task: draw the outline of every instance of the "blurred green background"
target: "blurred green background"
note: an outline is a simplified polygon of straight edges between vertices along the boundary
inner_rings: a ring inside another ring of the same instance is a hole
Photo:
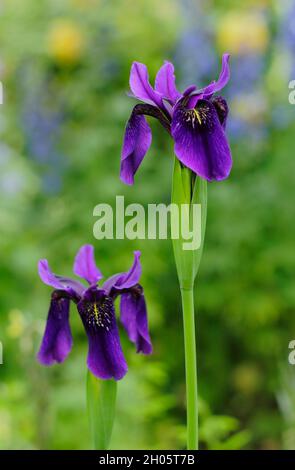
[[[105,276],[128,269],[134,248],[142,250],[143,280],[147,299],[154,354],[150,357],[138,356],[122,331],[121,338],[129,366],[128,375],[119,384],[117,417],[111,447],[119,449],[179,449],[185,447],[185,385],[181,309],[171,245],[169,241],[96,241],[92,236],[94,206],[102,201],[114,205],[116,195],[125,195],[126,202],[169,203],[173,153],[172,143],[156,122],[152,122],[153,143],[131,189],[119,181],[120,150],[125,123],[134,103],[127,95],[130,64],[135,60],[147,63],[152,80],[165,58],[174,61],[179,88],[192,83],[203,86],[218,76],[223,51],[231,52],[232,79],[224,92],[231,109],[228,127],[234,162],[232,174],[226,182],[209,184],[209,210],[205,249],[196,289],[201,441],[202,449],[295,449],[295,368],[288,364],[288,344],[295,336],[294,242],[295,220],[294,191],[294,108],[288,101],[289,81],[295,78],[295,2],[246,1],[239,5],[236,1],[158,0],[9,0],[0,2],[0,78],[4,87],[4,103],[0,108],[0,253],[0,337],[4,350],[4,364],[0,366],[0,449],[86,449],[91,447],[86,414],[85,387],[87,342],[80,320],[74,307],[71,318],[75,346],[64,365],[42,368],[35,359],[43,331],[49,303],[50,289],[43,285],[37,275],[37,260],[46,256],[55,272],[70,276],[74,255],[82,243],[94,243],[98,264]]]

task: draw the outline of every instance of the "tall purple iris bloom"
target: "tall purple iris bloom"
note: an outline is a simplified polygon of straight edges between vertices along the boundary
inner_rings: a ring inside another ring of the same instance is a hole
[[[39,260],[39,276],[44,283],[54,288],[51,297],[51,301],[44,335],[38,355],[38,359],[42,364],[47,366],[65,361],[72,347],[72,336],[69,321],[70,302],[73,301],[76,305],[84,326],[88,339],[89,346],[87,364],[91,372],[96,376],[102,379],[120,379],[127,373],[127,366],[121,346],[115,314],[114,301],[117,296],[121,296],[120,309],[120,319],[130,339],[136,346],[138,352],[149,354],[153,351],[148,329],[147,313],[143,289],[139,282],[141,276],[140,251],[134,252],[134,263],[128,272],[117,274],[106,280],[100,288],[97,284],[103,277],[95,263],[93,246],[85,245],[80,248],[76,256],[73,270],[75,274],[88,282],[88,288],[76,280],[59,276],[51,272],[47,259]]]
[[[154,89],[149,82],[147,67],[143,64],[135,62],[131,65],[130,82],[131,96],[145,103],[135,105],[126,127],[121,158],[121,180],[127,184],[133,184],[135,174],[150,146],[152,138],[151,130],[146,120],[145,115],[156,117],[173,138],[175,154],[182,164],[201,177],[209,181],[226,179],[229,175],[232,165],[232,161],[230,149],[225,133],[226,120],[228,113],[228,105],[223,97],[213,95],[226,85],[230,77],[229,64],[229,54],[223,54],[222,69],[218,80],[199,90],[194,84],[181,93],[177,89],[175,83],[174,67],[171,63],[165,62],[156,75]]]

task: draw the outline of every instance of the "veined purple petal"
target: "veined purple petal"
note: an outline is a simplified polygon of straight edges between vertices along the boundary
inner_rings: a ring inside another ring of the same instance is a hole
[[[181,94],[177,89],[175,84],[175,80],[174,67],[172,63],[165,61],[164,65],[160,68],[156,76],[155,83],[155,90],[164,98],[174,103],[180,98]]]
[[[54,364],[55,362],[60,363],[64,361],[68,355],[72,347],[72,342],[73,344],[69,320],[69,315],[70,299],[61,296],[55,291],[52,295],[45,331],[38,355],[39,362],[47,366]]]
[[[64,290],[70,293],[74,292],[76,295],[81,296],[85,288],[81,283],[75,280],[57,275],[52,272],[46,259],[41,259],[38,264],[38,269],[39,275],[42,281],[46,284],[55,288],[59,290]]]
[[[146,65],[138,62],[133,62],[130,73],[130,78],[129,82],[130,88],[134,96],[138,99],[146,103],[162,107],[162,101],[161,96],[158,92],[154,90],[149,81],[148,71]]]
[[[130,339],[136,346],[137,352],[141,352],[144,354],[152,354],[152,345],[148,329],[147,313],[145,300],[141,286],[137,286],[133,289],[129,290],[131,291],[122,293],[120,304],[120,319]]]
[[[121,157],[120,179],[126,184],[131,185],[134,183],[134,176],[149,148],[152,140],[152,135],[150,127],[143,115],[137,115],[133,111],[126,127]]]
[[[113,288],[117,291],[130,288],[134,286],[139,282],[141,275],[142,271],[140,261],[140,255],[141,255],[140,251],[134,251],[134,260],[133,264],[128,272],[122,273],[117,274],[107,279],[103,285],[103,289],[109,294]]]
[[[90,288],[85,294],[83,298],[77,305],[88,339],[89,348],[88,350],[87,365],[91,372],[97,377],[103,379],[110,379],[121,380],[126,373],[128,369],[126,361],[124,357],[119,338],[118,328],[116,322],[113,302],[111,298],[105,295],[104,291],[99,289],[93,290]]]
[[[173,117],[171,130],[175,143],[175,154],[182,163],[198,175],[210,181],[215,180],[221,180],[227,178],[230,172],[232,165],[232,161],[230,149],[224,130],[219,120],[216,109],[210,101],[204,100],[200,100],[196,109],[186,109],[180,105],[175,109]]]
[[[94,247],[91,245],[83,245],[79,250],[75,258],[73,270],[76,275],[80,277],[85,279],[89,284],[96,284],[103,277],[100,271],[97,267],[95,262],[94,251]]]
[[[218,80],[213,82],[206,87],[202,90],[203,92],[204,99],[208,99],[212,94],[217,92],[224,88],[228,82],[230,78],[230,71],[229,64],[230,54],[226,53],[224,53],[222,59],[222,67]]]

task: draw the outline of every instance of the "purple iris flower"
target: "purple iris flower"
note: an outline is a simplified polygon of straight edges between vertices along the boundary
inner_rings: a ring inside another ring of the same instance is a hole
[[[76,280],[59,276],[51,272],[47,259],[40,260],[38,266],[40,279],[46,284],[54,288],[51,297],[51,301],[44,335],[38,355],[39,361],[44,365],[50,365],[63,362],[71,350],[73,341],[69,321],[70,302],[73,301],[76,305],[87,335],[89,346],[87,362],[88,367],[93,374],[102,379],[120,379],[127,373],[127,364],[122,351],[115,314],[114,301],[117,296],[121,296],[120,309],[120,319],[131,341],[136,344],[137,352],[151,355],[152,347],[148,329],[147,312],[143,289],[139,282],[141,276],[140,251],[134,252],[134,263],[128,272],[117,274],[106,280],[99,288],[98,283],[103,277],[95,263],[93,246],[85,245],[80,248],[76,256],[73,269],[74,273],[88,282],[89,286],[85,287],[82,283]]]
[[[177,89],[175,83],[174,66],[169,62],[165,62],[156,75],[154,89],[149,82],[148,71],[146,65],[136,62],[131,65],[130,82],[131,96],[145,103],[135,105],[126,127],[122,151],[120,176],[122,181],[127,184],[133,184],[135,174],[150,146],[152,138],[151,130],[146,120],[145,115],[157,118],[174,140],[174,150],[177,157],[183,165],[189,168],[195,173],[208,181],[225,179],[229,175],[232,165],[231,152],[225,132],[225,128],[228,111],[228,105],[223,97],[213,95],[226,85],[230,77],[229,64],[229,54],[224,54],[222,60],[222,69],[218,79],[200,90],[194,85],[190,86],[181,94]]]

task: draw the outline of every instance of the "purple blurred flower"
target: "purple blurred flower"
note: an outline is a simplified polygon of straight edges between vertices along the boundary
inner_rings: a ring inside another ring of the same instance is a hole
[[[282,35],[285,42],[292,51],[295,52],[295,1],[293,0],[290,4],[290,8],[288,8],[284,17],[282,25],[282,30],[281,35]]]
[[[148,329],[147,313],[143,289],[139,282],[141,275],[140,252],[134,252],[134,263],[128,272],[117,274],[106,280],[100,288],[97,284],[103,277],[95,263],[93,246],[85,245],[80,248],[76,256],[73,269],[74,273],[88,282],[89,288],[76,280],[59,276],[52,273],[46,259],[39,260],[39,276],[44,283],[54,288],[52,295],[45,331],[38,355],[38,359],[42,364],[47,366],[65,361],[72,347],[72,338],[69,320],[70,301],[76,304],[88,338],[89,346],[87,364],[91,372],[96,376],[102,379],[120,379],[127,373],[127,366],[121,346],[115,314],[114,301],[117,296],[121,296],[120,313],[120,319],[131,341],[136,344],[137,352],[151,355],[152,347]]]
[[[238,94],[252,92],[253,88],[257,88],[258,84],[259,86],[265,70],[265,57],[261,54],[253,54],[241,54],[234,58],[231,63],[231,82],[229,88],[229,93],[234,96]]]
[[[182,94],[178,91],[175,85],[174,66],[169,62],[165,62],[158,72],[155,81],[154,89],[149,82],[147,67],[143,64],[134,61],[131,69],[130,82],[131,96],[145,102],[135,106],[126,127],[121,159],[121,180],[127,184],[133,184],[135,174],[150,146],[152,138],[151,130],[144,116],[148,115],[157,118],[174,140],[174,147],[175,153],[180,162],[201,177],[209,181],[226,179],[231,171],[232,162],[230,149],[225,133],[225,129],[228,107],[225,99],[219,96],[214,97],[215,93],[219,91],[227,84],[230,75],[229,68],[229,54],[223,54],[222,69],[218,80],[201,89],[197,89],[195,85],[190,86]]]
[[[283,14],[282,20],[278,36],[279,43],[281,42],[287,49],[290,55],[289,59],[290,61],[290,79],[294,79],[295,75],[295,62],[294,58],[295,54],[295,1],[293,0],[289,2],[289,3]]]
[[[21,102],[22,107],[21,116],[21,124],[23,128],[27,155],[37,163],[45,192],[53,194],[59,192],[62,186],[62,181],[67,159],[59,150],[59,143],[66,116],[64,103],[59,96],[58,89],[54,94],[55,86],[51,76],[37,78],[32,73],[32,69],[30,63],[20,69],[19,74],[22,93],[23,98]],[[34,79],[34,87],[31,86]]]

